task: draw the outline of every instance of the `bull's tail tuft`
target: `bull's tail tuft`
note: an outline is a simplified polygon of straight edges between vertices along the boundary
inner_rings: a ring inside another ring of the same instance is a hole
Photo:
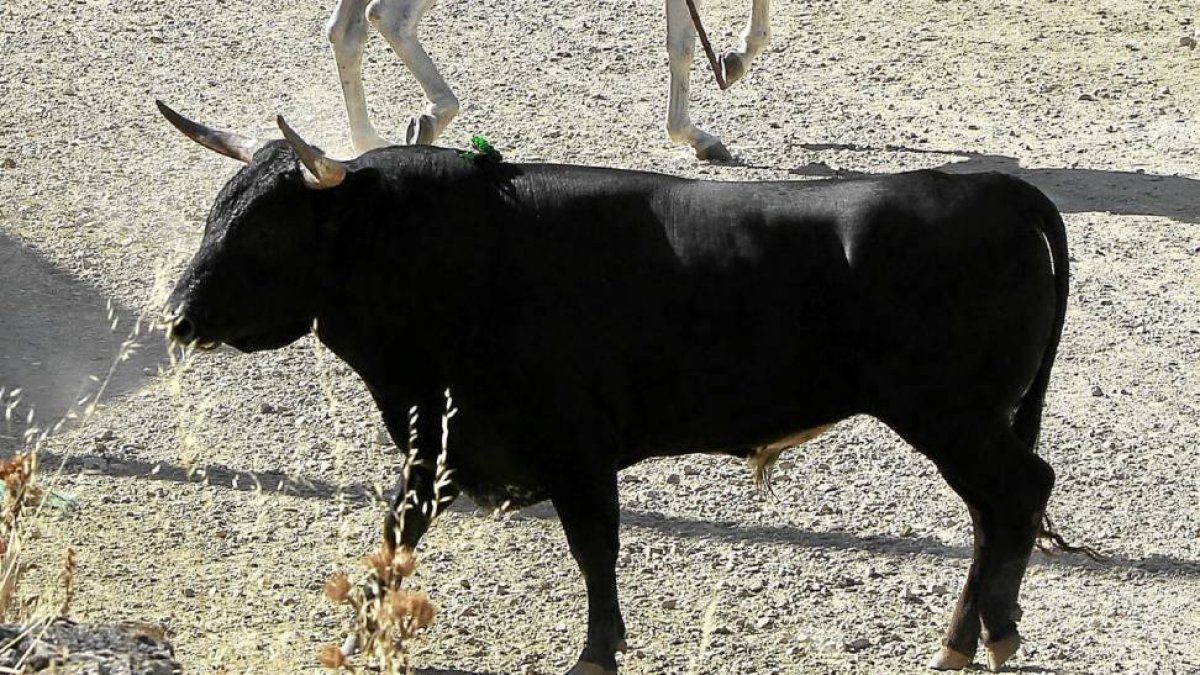
[[[1036,547],[1042,552],[1048,555],[1056,555],[1060,553],[1080,553],[1097,562],[1107,562],[1108,557],[1091,547],[1085,545],[1075,546],[1068,543],[1056,530],[1053,522],[1048,515],[1043,514],[1042,519],[1036,539]]]

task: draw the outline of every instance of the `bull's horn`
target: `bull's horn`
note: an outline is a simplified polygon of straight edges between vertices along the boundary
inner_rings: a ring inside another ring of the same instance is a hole
[[[345,178],[347,171],[345,164],[327,157],[319,150],[313,147],[303,140],[286,122],[281,114],[277,118],[277,123],[286,140],[296,153],[306,169],[305,182],[314,189],[325,189],[335,187],[341,184]]]
[[[175,127],[191,139],[203,146],[228,157],[247,163],[251,162],[254,152],[262,145],[252,138],[229,132],[213,129],[183,117],[160,100],[154,101],[162,115]]]

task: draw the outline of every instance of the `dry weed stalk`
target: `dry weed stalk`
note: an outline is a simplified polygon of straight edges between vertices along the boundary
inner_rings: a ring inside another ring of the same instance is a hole
[[[717,627],[717,613],[722,596],[718,592],[710,601],[704,611],[701,627],[701,640],[697,652],[691,660],[687,671],[688,675],[698,675],[702,672],[703,666],[707,659],[707,653],[709,649],[712,637]]]
[[[0,585],[0,621],[18,620],[22,618],[21,608],[24,603],[14,603],[18,587],[25,572],[32,568],[32,564],[21,561],[21,516],[27,506],[36,505],[38,501],[38,490],[33,484],[33,478],[36,467],[36,453],[21,453],[0,464],[0,476],[5,488],[3,504],[0,508],[0,562],[3,575]]]
[[[63,567],[59,576],[59,582],[63,590],[64,594],[57,612],[58,616],[68,616],[71,603],[74,598],[75,584],[75,576],[77,567],[75,550],[69,546],[64,553]]]
[[[413,575],[416,567],[415,552],[404,547],[393,549],[385,541],[379,551],[362,559],[368,573],[362,584],[354,585],[345,573],[336,573],[324,587],[326,597],[335,604],[348,605],[354,613],[350,635],[343,646],[329,645],[320,650],[319,661],[325,668],[355,672],[356,667],[351,658],[355,651],[375,658],[381,672],[393,675],[412,672],[409,643],[433,623],[437,608],[423,591],[407,590],[402,587],[404,579]],[[405,513],[411,509],[420,509],[434,520],[450,497],[442,494],[451,481],[451,470],[446,466],[450,419],[457,413],[447,389],[445,410],[442,415],[441,447],[436,462],[432,499],[423,503],[414,490],[408,489],[395,508],[396,528],[402,531]],[[403,472],[404,484],[408,485],[413,467],[419,462],[416,444],[416,427],[418,412],[415,407],[410,410],[408,444]],[[401,541],[401,531],[396,531],[394,541]]]
[[[333,438],[332,445],[335,472],[338,477],[335,503],[340,516],[349,513],[350,507],[346,492],[346,485],[343,477],[348,451],[346,439],[347,435],[340,411],[341,407],[335,386],[333,360],[319,337],[319,321],[314,318],[311,328],[312,343],[319,385],[330,421]],[[348,519],[342,518],[339,526],[338,535],[339,553],[345,553],[349,547],[351,525]]]
[[[23,531],[26,527],[25,523],[38,515],[46,502],[46,493],[35,482],[37,475],[37,455],[35,451],[19,454],[0,463],[0,479],[3,483],[3,502],[0,506],[0,604],[0,622],[28,623],[37,616],[47,614],[45,609],[52,605],[43,602],[40,594],[34,594],[23,598],[19,597],[20,586],[25,573],[36,568],[38,564],[23,559]],[[50,613],[56,616],[64,616],[72,598],[75,566],[73,550],[68,549],[64,569],[59,578],[63,591],[63,597]]]

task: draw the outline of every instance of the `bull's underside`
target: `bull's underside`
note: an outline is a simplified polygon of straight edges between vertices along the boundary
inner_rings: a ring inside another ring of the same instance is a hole
[[[552,499],[588,586],[588,641],[572,674],[614,671],[626,632],[617,601],[615,566],[618,547],[617,470],[645,458],[696,451],[775,452],[781,443],[856,413],[876,415],[932,461],[969,507],[975,528],[976,555],[935,667],[960,668],[969,663],[981,638],[995,669],[1017,650],[1017,594],[1053,481],[1053,470],[1034,453],[1044,396],[1065,312],[1068,261],[1062,222],[1050,201],[1024,182],[998,175],[952,176],[928,172],[857,181],[730,184],[686,181],[659,175],[581,167],[471,164],[448,150],[387,148],[342,165],[323,158],[293,135],[259,151],[219,195],[204,243],[172,297],[182,311],[172,334],[180,341],[226,342],[247,350],[286,345],[317,318],[322,339],[364,377],[394,438],[406,438],[409,406],[425,410],[417,430],[422,463],[415,465],[401,498],[428,502],[433,490],[442,391],[451,388],[460,411],[451,428],[447,457],[456,485],[486,504]],[[414,547],[430,522],[425,510],[405,509],[387,535]],[[297,148],[310,173],[300,176],[292,148]]]

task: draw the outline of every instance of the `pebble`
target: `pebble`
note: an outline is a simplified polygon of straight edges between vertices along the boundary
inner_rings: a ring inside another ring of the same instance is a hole
[[[844,644],[845,650],[849,652],[857,652],[867,648],[871,645],[870,641],[865,638],[857,638]]]

